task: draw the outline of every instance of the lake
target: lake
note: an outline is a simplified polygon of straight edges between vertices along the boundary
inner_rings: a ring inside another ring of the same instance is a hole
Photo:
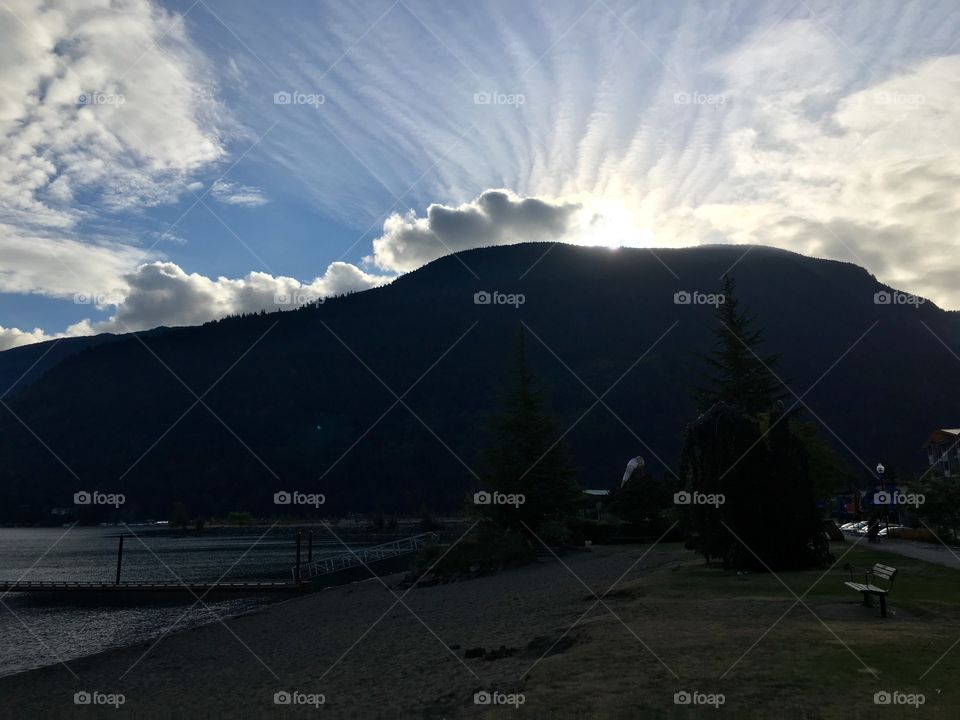
[[[0,580],[51,580],[114,581],[119,534],[124,533],[122,580],[207,581],[228,580],[290,580],[295,558],[295,530],[278,527],[261,538],[266,528],[208,530],[201,534],[179,534],[152,526],[112,527],[0,528]],[[68,605],[40,594],[9,593],[0,598],[0,677],[155,638],[170,629],[181,630],[258,609],[289,595],[214,598],[212,594],[191,609],[196,600],[189,592],[148,606],[127,598],[118,601],[78,597]],[[314,558],[346,551],[344,547],[322,528],[315,530]],[[306,532],[302,557],[306,560]]]

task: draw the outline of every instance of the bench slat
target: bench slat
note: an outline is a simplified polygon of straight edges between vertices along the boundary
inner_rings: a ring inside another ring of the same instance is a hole
[[[866,585],[859,583],[848,582],[844,584],[859,592],[867,592],[878,595],[884,595],[888,594],[888,590],[872,585]]]

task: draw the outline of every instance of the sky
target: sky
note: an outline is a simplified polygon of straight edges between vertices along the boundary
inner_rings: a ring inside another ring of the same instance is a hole
[[[790,2],[523,0],[466,3],[419,0],[310,1],[194,0],[0,0],[0,350],[57,337],[195,324],[234,313],[291,308],[317,298],[375,287],[451,252],[472,247],[540,240],[618,247],[681,247],[716,243],[763,244],[862,265],[888,285],[929,298],[946,309],[960,309],[960,252],[960,8],[955,1]]]

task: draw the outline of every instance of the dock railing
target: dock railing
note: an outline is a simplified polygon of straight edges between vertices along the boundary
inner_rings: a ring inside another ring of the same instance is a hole
[[[352,552],[346,552],[324,558],[292,568],[293,581],[306,581],[318,576],[416,552],[427,546],[439,541],[439,534],[432,532],[426,532],[418,535],[400,539],[372,547],[359,548]]]

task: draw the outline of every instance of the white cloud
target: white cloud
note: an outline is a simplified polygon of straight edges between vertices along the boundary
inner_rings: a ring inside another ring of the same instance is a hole
[[[54,334],[48,334],[40,328],[36,328],[30,331],[24,331],[17,328],[6,328],[0,325],[0,351],[35,343],[60,338],[81,336],[93,334],[88,321],[82,321],[68,327],[66,331]]]
[[[65,332],[49,334],[39,329],[30,331],[0,327],[0,350],[50,339],[107,332],[122,333],[162,326],[178,326],[195,325],[234,314],[293,309],[319,299],[376,287],[392,280],[391,276],[369,274],[348,263],[333,262],[323,275],[306,284],[290,277],[253,272],[242,278],[211,278],[195,273],[187,273],[172,262],[154,262],[141,265],[136,271],[123,276],[124,288],[113,297],[85,295],[80,301],[97,304],[102,310],[114,305],[114,315],[104,321],[85,319],[71,326]]]
[[[249,207],[256,207],[266,204],[268,201],[261,189],[222,179],[215,182],[210,191],[212,196],[221,203]]]
[[[432,203],[427,209],[426,217],[417,217],[413,210],[404,215],[394,213],[384,222],[384,234],[373,241],[373,255],[365,259],[382,269],[397,272],[407,272],[443,255],[469,248],[534,241],[571,239],[576,226],[575,219],[581,206],[575,203],[559,202],[530,197],[520,198],[510,191],[490,189],[482,193],[476,200],[453,207]]]

